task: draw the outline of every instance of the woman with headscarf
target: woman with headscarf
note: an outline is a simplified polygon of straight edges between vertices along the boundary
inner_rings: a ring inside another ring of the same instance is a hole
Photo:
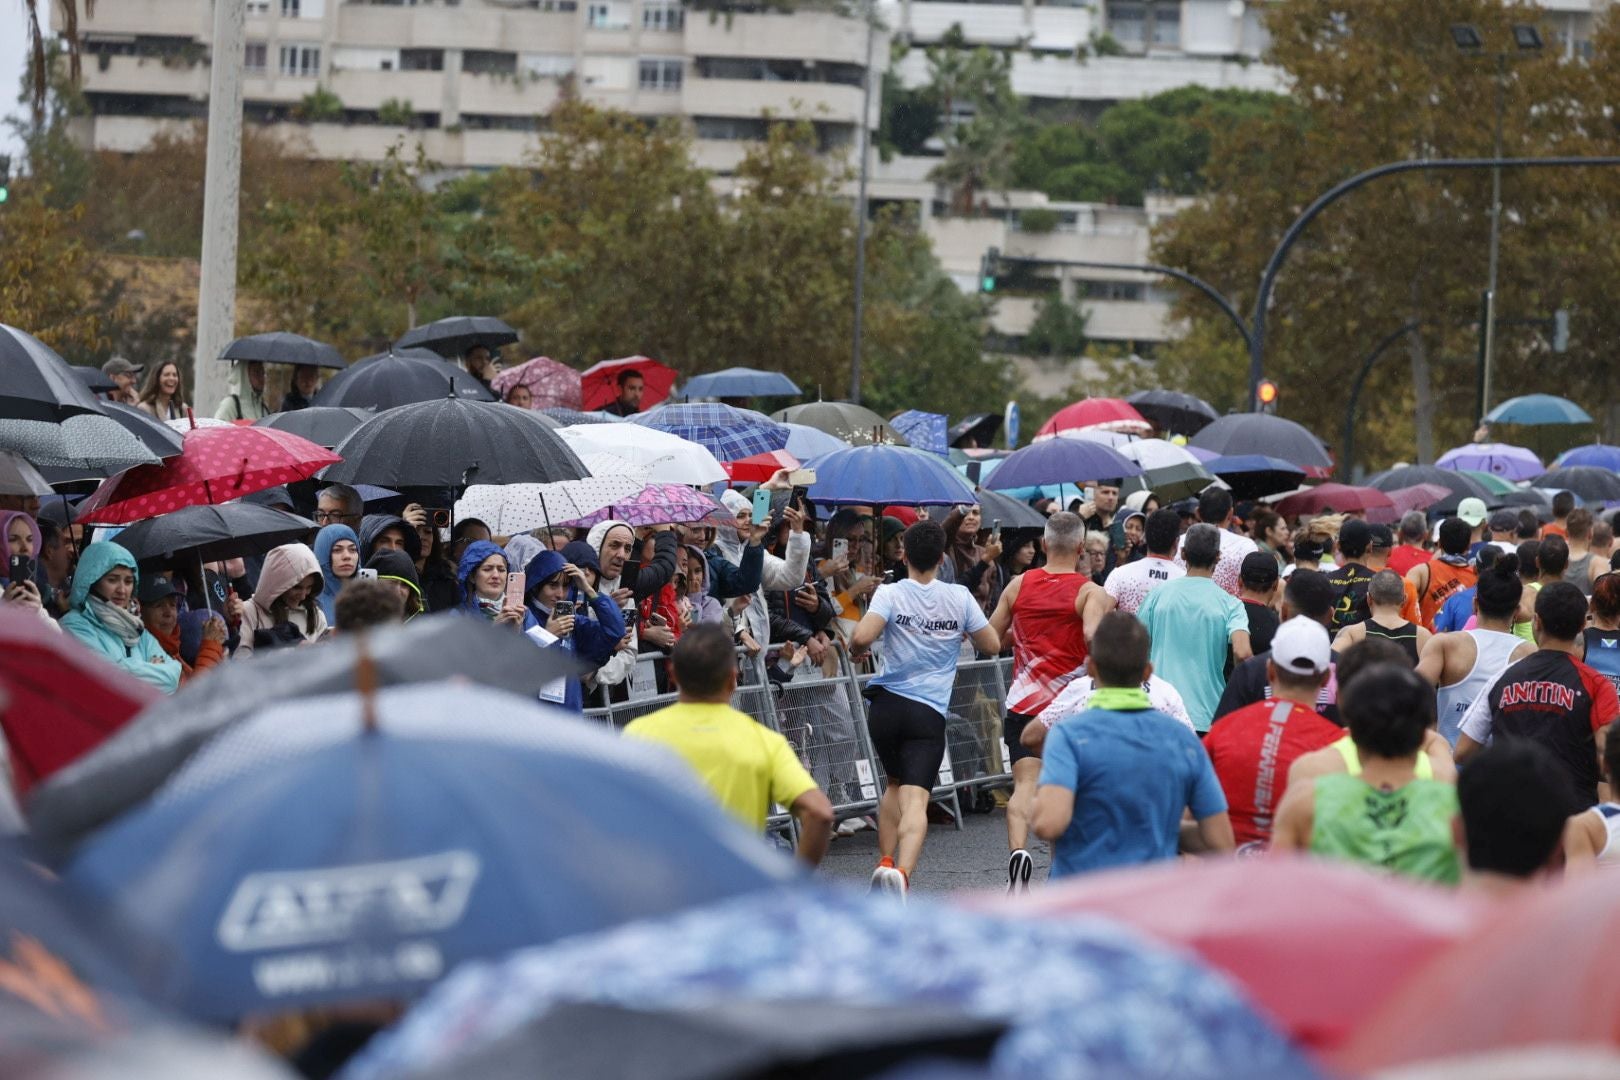
[[[0,548],[4,549],[0,562],[0,599],[9,606],[34,610],[54,628],[60,628],[46,608],[36,578],[39,558],[43,547],[43,534],[35,518],[23,511],[0,511]],[[26,572],[20,572],[16,580],[12,580],[10,567],[14,558],[27,559]]]
[[[180,683],[181,667],[145,627],[135,610],[134,599],[139,581],[137,563],[128,550],[115,543],[103,541],[88,545],[80,556],[71,596],[71,609],[62,621],[63,629],[126,672],[166,693],[173,693]]]
[[[506,595],[509,566],[506,552],[489,540],[474,540],[465,547],[458,563],[457,578],[461,593],[460,612],[519,630],[526,630],[540,623],[521,603],[507,604]]]
[[[542,549],[528,564],[526,606],[533,623],[528,634],[544,643],[534,627],[543,628],[546,637],[557,639],[543,646],[568,652],[590,670],[583,675],[566,677],[562,697],[555,702],[577,713],[583,710],[583,679],[611,659],[624,635],[624,617],[610,595],[597,591],[587,568],[568,562],[562,553]],[[572,604],[572,611],[560,614],[556,609],[560,601]]]
[[[266,556],[251,600],[243,605],[238,656],[250,655],[257,649],[306,644],[319,640],[327,631],[328,624],[318,601],[325,581],[313,550],[304,544],[294,543],[273,548]]]
[[[323,586],[317,600],[322,613],[328,624],[335,624],[335,603],[338,592],[353,579],[360,565],[359,539],[354,530],[343,524],[331,524],[323,527],[317,534],[313,548],[318,566],[322,574]]]

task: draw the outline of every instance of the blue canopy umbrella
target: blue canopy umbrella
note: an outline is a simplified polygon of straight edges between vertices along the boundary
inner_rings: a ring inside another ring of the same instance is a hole
[[[720,371],[694,376],[681,391],[682,396],[689,398],[710,398],[795,396],[801,393],[800,388],[782,373],[742,367],[733,367]]]
[[[636,414],[628,419],[632,423],[671,434],[706,447],[720,462],[733,461],[786,448],[790,432],[782,425],[757,412],[716,403],[664,404],[648,412]]]
[[[1532,425],[1575,424],[1592,422],[1591,416],[1575,403],[1565,398],[1549,394],[1532,394],[1509,399],[1490,411],[1484,419],[1489,423]]]
[[[907,907],[842,890],[809,887],[736,898],[706,908],[516,954],[500,964],[462,968],[396,1026],[374,1039],[348,1067],[345,1080],[372,1080],[449,1068],[462,1055],[475,1055],[556,1008],[582,1002],[645,1009],[752,1001],[793,1009],[795,1001],[831,998],[844,1005],[947,1007],[1010,1026],[990,1052],[991,1077],[1211,1078],[1236,1076],[1282,1078],[1319,1076],[1315,1067],[1246,1002],[1232,984],[1182,951],[1172,951],[1100,918],[1047,919],[973,911],[916,901]]]
[[[153,797],[85,841],[65,867],[65,879],[114,904],[176,959],[162,986],[163,997],[194,1017],[223,1020],[320,1003],[413,997],[459,963],[716,900],[798,877],[797,868],[721,810],[679,759],[526,699],[481,687],[443,683],[305,699],[269,708],[222,732],[195,754]]]
[[[915,506],[974,504],[977,500],[972,486],[942,458],[913,448],[878,444],[844,449],[815,460],[818,481],[807,490],[811,502],[830,505],[841,504]]]
[[[913,448],[944,456],[949,455],[947,419],[946,415],[913,410],[907,410],[891,419],[889,424],[902,434]]]
[[[1607,469],[1611,471],[1620,472],[1620,447],[1598,443],[1577,447],[1567,450],[1554,461],[1554,467],[1573,466],[1589,466]]]
[[[1139,476],[1143,468],[1101,441],[1061,436],[1044,440],[1018,450],[1002,460],[990,477],[982,482],[996,490],[1017,489],[1052,484],[1076,483]]]
[[[810,426],[789,422],[781,422],[789,431],[789,437],[785,449],[803,463],[850,447],[850,444],[837,437]]]

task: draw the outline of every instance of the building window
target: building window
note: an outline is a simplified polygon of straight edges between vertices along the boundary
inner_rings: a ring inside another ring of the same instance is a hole
[[[249,16],[263,16],[269,14],[270,4],[270,0],[246,0],[246,14]]]
[[[301,45],[293,44],[280,46],[279,72],[284,76],[304,78],[314,78],[320,75],[320,47],[316,45]]]
[[[295,19],[300,17],[300,6],[301,0],[280,0],[280,9],[281,17]]]
[[[684,28],[684,8],[678,3],[660,3],[647,3],[642,10],[642,26],[644,30],[664,32],[678,32]]]
[[[1145,298],[1145,284],[1125,281],[1106,281],[1088,280],[1080,282],[1083,298],[1090,300],[1136,302],[1142,302]]]
[[[495,74],[514,75],[517,70],[517,53],[476,50],[463,50],[463,72],[470,74]]]
[[[1179,49],[1181,45],[1180,7],[1176,4],[1158,4],[1151,9],[1151,41],[1156,46],[1166,48]]]
[[[1107,6],[1107,22],[1108,32],[1121,44],[1139,46],[1145,44],[1147,37],[1147,15],[1145,3],[1123,0],[1112,0]]]
[[[675,92],[681,89],[683,72],[682,61],[678,59],[642,59],[639,63],[639,88],[644,91],[665,92]]]
[[[1134,49],[1151,47],[1180,49],[1181,45],[1181,16],[1179,0],[1108,0],[1106,11],[1108,32],[1121,44]]]
[[[402,49],[400,56],[400,69],[406,71],[442,71],[444,66],[444,49]]]
[[[267,44],[259,42],[247,42],[244,47],[244,58],[243,67],[245,72],[251,74],[263,74],[267,69]]]

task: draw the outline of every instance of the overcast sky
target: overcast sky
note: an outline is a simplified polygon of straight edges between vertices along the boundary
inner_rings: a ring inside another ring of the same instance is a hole
[[[16,98],[25,66],[28,33],[23,0],[0,0],[0,116],[9,117],[17,112]],[[20,149],[20,144],[9,126],[0,126],[0,153],[12,153]],[[39,5],[43,14],[49,0],[41,0]]]

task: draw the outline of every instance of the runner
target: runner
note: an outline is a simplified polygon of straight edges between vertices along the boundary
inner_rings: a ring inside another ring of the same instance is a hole
[[[1620,573],[1611,572],[1600,576],[1594,584],[1590,602],[1590,624],[1584,632],[1584,663],[1606,676],[1620,691]]]
[[[1477,754],[1456,781],[1462,824],[1462,844],[1467,864],[1466,886],[1498,897],[1521,891],[1529,884],[1557,880],[1563,870],[1561,840],[1568,827],[1565,787],[1561,769],[1546,748],[1525,740],[1505,740]]]
[[[1329,572],[1329,580],[1335,591],[1334,632],[1341,632],[1347,627],[1360,623],[1371,617],[1366,593],[1374,572],[1364,562],[1372,537],[1370,526],[1363,520],[1351,518],[1342,524],[1338,538],[1338,547],[1344,563]]]
[[[1145,529],[1146,558],[1116,567],[1103,587],[1118,609],[1129,614],[1135,614],[1149,594],[1162,584],[1185,576],[1186,571],[1173,557],[1181,537],[1180,516],[1175,510],[1161,509],[1148,516]]]
[[[908,579],[878,588],[850,641],[853,657],[862,659],[881,636],[883,642],[880,670],[869,686],[869,733],[888,780],[879,808],[880,863],[871,877],[871,889],[905,897],[926,836],[928,803],[944,756],[946,716],[963,637],[967,637],[981,654],[994,655],[1000,651],[1000,639],[967,589],[935,580],[945,547],[945,532],[936,522],[920,521],[906,530],[902,546]]]
[[[1395,642],[1408,656],[1413,667],[1417,665],[1422,649],[1432,636],[1428,630],[1404,619],[1400,613],[1407,597],[1405,581],[1392,570],[1381,570],[1375,573],[1368,584],[1366,595],[1370,618],[1343,628],[1333,641],[1333,651],[1342,652],[1367,638],[1381,638]]]
[[[1517,556],[1503,555],[1490,564],[1479,579],[1473,604],[1479,620],[1478,628],[1435,635],[1422,650],[1417,673],[1438,690],[1437,711],[1440,735],[1455,749],[1462,718],[1475,701],[1487,692],[1508,666],[1535,653],[1535,646],[1512,633],[1513,618],[1519,607],[1523,586],[1517,572]]]
[[[1276,606],[1280,579],[1280,572],[1274,555],[1260,550],[1245,557],[1240,568],[1241,600],[1248,622],[1251,650],[1256,654],[1270,650],[1273,637],[1282,622]]]
[[[1334,592],[1325,574],[1315,570],[1300,569],[1288,578],[1283,592],[1282,621],[1301,615],[1327,628],[1331,628]],[[1215,717],[1219,719],[1247,705],[1270,699],[1271,689],[1267,666],[1268,654],[1262,653],[1235,666],[1217,705]],[[1336,678],[1330,678],[1318,696],[1317,711],[1334,722],[1338,722]]]
[[[1428,533],[1425,517],[1421,511],[1412,511],[1403,516],[1399,525],[1399,544],[1391,551],[1388,562],[1389,567],[1404,576],[1414,567],[1430,560],[1430,554],[1423,545]]]
[[[1611,799],[1571,817],[1564,828],[1563,839],[1567,875],[1580,875],[1596,867],[1609,872],[1620,870],[1620,805],[1611,793]],[[1620,776],[1620,735],[1611,729],[1606,740],[1604,758],[1604,774],[1612,793]]]
[[[1407,575],[1407,580],[1413,584],[1419,603],[1421,625],[1433,632],[1436,613],[1452,594],[1475,584],[1477,575],[1467,556],[1472,537],[1472,527],[1462,518],[1447,518],[1441,525],[1439,531],[1440,552],[1430,561],[1414,567]]]
[[[1015,788],[1007,803],[1008,861],[1008,891],[1027,891],[1034,861],[1027,849],[1029,820],[1041,766],[1039,756],[1026,748],[1020,737],[1032,718],[1049,706],[1066,685],[1083,672],[1087,655],[1087,643],[1111,605],[1109,595],[1078,571],[1080,544],[1086,530],[1078,515],[1060,511],[1049,519],[1042,539],[1047,564],[1027,571],[1007,586],[989,622],[998,637],[1005,640],[1010,627],[1015,666],[1005,703],[1004,736]]]
[[[1219,558],[1213,569],[1213,579],[1218,586],[1236,599],[1240,594],[1240,567],[1245,556],[1259,550],[1253,540],[1231,531],[1229,527],[1233,519],[1233,500],[1230,492],[1222,487],[1210,486],[1197,499],[1197,521],[1213,526],[1219,532]],[[1183,553],[1177,555],[1177,562],[1184,567],[1188,565]]]
[[[1189,570],[1184,578],[1163,585],[1151,593],[1137,613],[1151,637],[1153,666],[1181,692],[1198,732],[1207,731],[1216,714],[1224,683],[1228,648],[1237,664],[1250,658],[1248,622],[1241,603],[1212,579],[1221,553],[1221,530],[1203,523],[1191,528],[1182,540],[1182,556]]]

